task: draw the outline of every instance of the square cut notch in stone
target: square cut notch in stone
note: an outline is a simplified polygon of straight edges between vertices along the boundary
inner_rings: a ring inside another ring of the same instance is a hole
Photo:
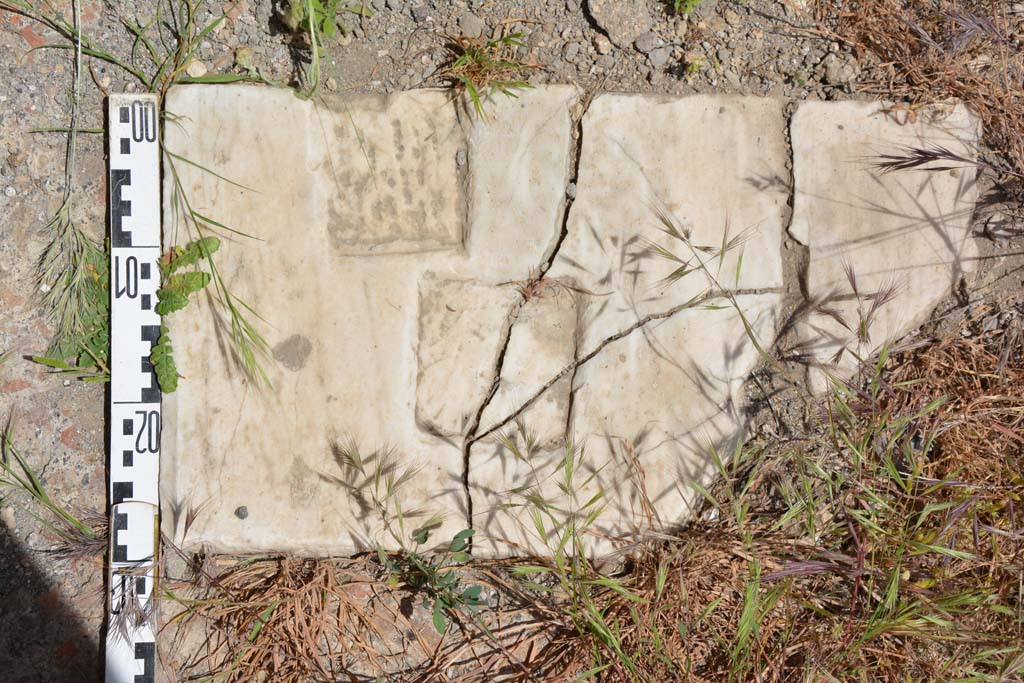
[[[420,283],[418,365],[416,395],[416,419],[418,424],[429,431],[444,436],[464,435],[492,389],[504,334],[521,296],[513,286],[491,286],[468,280],[439,279],[427,274]]]
[[[544,448],[565,440],[569,410],[572,372],[567,371],[575,361],[577,321],[577,296],[571,289],[549,284],[523,303],[512,326],[502,365],[502,374],[494,394],[482,414],[479,434],[494,432],[501,425],[502,432],[512,429],[507,419],[516,413],[522,425]],[[527,402],[535,398],[524,410],[520,411]]]
[[[465,237],[467,218],[466,162],[468,155],[468,128],[460,119],[457,106],[449,91],[427,89],[392,94],[326,98],[316,110],[325,140],[321,150],[320,173],[326,196],[328,236],[337,255],[363,255],[461,248]]]

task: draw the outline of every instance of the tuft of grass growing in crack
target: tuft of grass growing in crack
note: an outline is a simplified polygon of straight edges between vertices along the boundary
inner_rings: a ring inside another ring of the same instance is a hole
[[[449,42],[448,48],[452,55],[450,63],[441,72],[453,83],[457,91],[468,96],[477,115],[483,120],[487,119],[486,105],[497,93],[512,98],[517,97],[517,91],[532,87],[525,78],[535,66],[518,61],[514,55],[516,49],[523,46],[519,32],[490,39],[482,40],[460,35]]]

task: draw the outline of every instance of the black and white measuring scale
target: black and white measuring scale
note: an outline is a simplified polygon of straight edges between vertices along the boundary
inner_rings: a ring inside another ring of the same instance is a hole
[[[159,123],[157,95],[122,94],[109,96],[108,124],[110,235],[110,348],[109,467],[110,534],[105,675],[106,683],[153,683],[155,678],[156,650],[152,613],[159,543],[159,511],[158,484],[161,425],[161,394],[149,355],[160,334],[160,317],[155,310],[160,277],[161,232]]]

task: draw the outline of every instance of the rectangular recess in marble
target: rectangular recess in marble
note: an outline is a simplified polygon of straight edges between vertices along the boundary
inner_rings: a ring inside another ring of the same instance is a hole
[[[489,433],[515,413],[547,385],[550,380],[572,365],[575,360],[578,310],[576,293],[550,282],[546,285],[538,286],[518,311],[503,358],[502,371],[496,389],[481,416],[479,434]],[[517,417],[532,433],[541,445],[550,446],[565,440],[570,402],[571,374],[567,373],[541,394]]]
[[[513,286],[488,286],[475,281],[443,279],[428,275],[421,281],[418,348],[418,370],[416,388],[416,414],[418,423],[434,433],[449,436],[463,435],[472,424],[478,411],[490,393],[501,348],[502,336],[515,306],[522,298]]]
[[[322,132],[324,162],[320,170],[328,215],[328,232],[332,248],[340,255],[364,255],[458,248],[463,244],[467,218],[466,163],[468,147],[466,126],[449,91],[427,89],[384,95],[331,96],[322,99],[322,106],[316,107],[315,132]]]

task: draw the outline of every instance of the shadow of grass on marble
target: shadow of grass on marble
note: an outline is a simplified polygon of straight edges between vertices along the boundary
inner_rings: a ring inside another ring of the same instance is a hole
[[[968,337],[958,331],[912,351],[890,355],[884,350],[854,382],[834,382],[828,398],[816,405],[807,432],[787,439],[751,441],[730,454],[713,453],[719,483],[701,492],[706,503],[693,523],[671,534],[649,535],[615,571],[593,565],[581,550],[591,503],[583,506],[580,523],[555,528],[553,558],[496,561],[472,560],[457,568],[463,582],[479,587],[481,608],[471,620],[456,613],[443,635],[434,630],[414,588],[395,581],[385,565],[372,555],[346,560],[259,559],[204,571],[208,595],[185,604],[217,634],[205,664],[218,680],[353,680],[493,682],[644,681],[1011,681],[1024,674],[1024,307],[1019,301],[991,314],[1008,323]],[[261,668],[235,669],[253,648],[265,648]],[[575,460],[567,470],[583,471]]]
[[[874,54],[883,65],[876,70],[877,81],[864,85],[869,92],[905,103],[893,106],[889,114],[898,120],[913,124],[920,105],[952,99],[962,100],[983,123],[986,148],[979,166],[996,182],[994,201],[1009,201],[1020,217],[1024,216],[1024,101],[1020,96],[1020,84],[1024,75],[1024,52],[1019,48],[1024,35],[1024,13],[1018,4],[988,0],[937,0],[930,2],[904,2],[900,0],[854,0],[845,4],[833,35],[865,53]],[[941,148],[918,151],[945,161],[959,161],[942,154]]]

